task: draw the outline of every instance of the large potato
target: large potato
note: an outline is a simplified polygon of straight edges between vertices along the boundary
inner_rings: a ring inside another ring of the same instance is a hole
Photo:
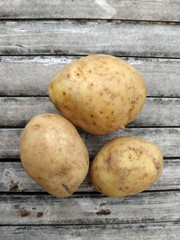
[[[162,172],[163,164],[163,157],[161,152],[157,146],[150,142],[134,137],[120,137],[115,139],[104,145],[97,155],[93,161],[90,172],[92,181],[96,189],[108,196],[117,197],[121,197],[138,193],[146,189],[159,178]]]
[[[146,89],[144,80],[138,71],[132,66],[122,59],[108,55],[98,54],[100,55],[91,55],[80,59],[64,67],[51,81],[49,87],[49,95],[51,100],[57,109],[61,111],[63,115],[75,125],[92,134],[107,134],[121,128],[134,119],[140,112],[144,104],[146,96]]]
[[[87,150],[76,129],[69,121],[58,115],[45,113],[34,117],[30,121],[26,126],[21,137],[20,152],[21,161],[28,174],[48,192],[54,196],[65,197],[70,195],[77,190],[87,174],[89,165],[89,159]]]

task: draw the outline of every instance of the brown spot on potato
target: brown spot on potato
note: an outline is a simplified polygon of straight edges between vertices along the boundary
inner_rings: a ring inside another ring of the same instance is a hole
[[[103,209],[101,210],[97,212],[96,211],[96,215],[101,216],[106,215],[110,215],[111,213],[112,212],[108,209]]]
[[[33,130],[34,129],[37,129],[41,127],[40,124],[36,124],[32,125]]]
[[[93,118],[94,116],[91,114],[90,116]]]
[[[94,127],[96,124],[94,121],[93,123]]]
[[[65,91],[64,93],[63,91],[63,95],[66,95]]]
[[[92,73],[92,70],[89,70],[89,73]]]
[[[146,178],[148,175],[146,172],[143,176],[143,178]]]
[[[161,163],[154,158],[153,160],[155,167],[157,171],[158,176],[161,170]]]
[[[62,166],[61,169],[57,170],[57,173],[56,171],[55,175],[61,176],[59,177],[64,177],[64,176],[69,174],[70,167],[68,166]],[[53,175],[54,175],[54,174],[53,174]]]
[[[105,159],[106,160],[104,160],[107,165],[110,166],[111,164],[111,156],[112,158],[111,154],[112,156],[111,152]]]
[[[100,111],[100,114],[103,114],[103,111]]]
[[[112,100],[116,98],[117,95],[112,93],[111,94],[111,98]]]
[[[39,180],[43,180],[43,178],[39,176],[36,178]]]
[[[70,78],[70,74],[68,72],[67,77],[68,78]]]
[[[71,190],[70,192],[69,188],[66,184],[62,183],[61,185],[66,192],[70,194],[71,194]]]
[[[39,218],[43,216],[43,212],[37,212],[36,216]]]
[[[93,86],[95,84],[91,83],[90,82],[90,86]]]
[[[36,207],[32,207],[32,210],[36,210]]]

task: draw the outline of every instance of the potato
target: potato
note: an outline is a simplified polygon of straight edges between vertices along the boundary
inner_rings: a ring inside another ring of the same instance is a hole
[[[49,96],[55,107],[62,113],[64,117],[71,121],[74,125],[81,128],[89,133],[101,135],[110,133],[118,129],[122,128],[139,114],[145,102],[146,96],[146,88],[144,80],[138,71],[132,66],[122,59],[108,55],[98,54],[100,55],[91,55],[82,58],[64,67],[52,80],[49,85]]]
[[[163,157],[161,152],[157,146],[150,142],[141,139],[136,137],[119,137],[109,142],[105,145],[101,149],[93,161],[90,172],[92,181],[96,189],[108,196],[115,197],[122,197],[135,194],[140,192],[146,189],[160,177],[162,173],[163,163]]]
[[[20,151],[20,155],[23,166],[29,175],[49,193],[58,197],[65,197],[70,195],[77,190],[87,174],[89,166],[89,159],[87,150],[76,129],[71,123],[60,115],[45,113],[33,117],[26,126],[21,137]]]

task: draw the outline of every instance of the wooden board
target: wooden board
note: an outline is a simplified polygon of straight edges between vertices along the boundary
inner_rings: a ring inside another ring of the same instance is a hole
[[[115,138],[119,136],[135,136],[152,141],[160,147],[165,157],[180,157],[180,128],[128,128],[124,131],[121,130],[109,135],[99,136],[88,134],[84,132],[80,131],[81,136],[85,143],[88,149],[90,157],[94,157],[97,152],[108,140]],[[0,129],[0,158],[19,158],[19,152],[20,136],[23,129],[18,128],[10,129]]]
[[[135,224],[131,224],[95,225],[80,225],[66,226],[62,225],[50,226],[6,226],[0,227],[0,235],[2,239],[11,240],[22,240],[26,239],[31,240],[47,240],[51,239],[54,240],[59,239],[59,235],[61,240],[80,240],[94,239],[98,240],[107,239],[117,240],[121,239],[126,240],[132,240],[136,239],[141,240],[155,240],[153,239],[164,240],[169,238],[166,237],[170,236],[169,240],[170,239],[179,240],[180,232],[180,225],[177,223],[173,223],[166,222],[162,223],[157,223]]]
[[[20,162],[0,162],[0,192],[41,192],[43,191],[41,187],[36,183],[27,175]],[[148,189],[149,190],[153,191],[154,190],[180,190],[180,159],[169,159],[164,161],[164,167],[163,174],[159,180]],[[92,192],[96,191],[94,187],[92,186],[91,181],[89,176],[87,176],[86,179],[81,185],[78,191],[81,192]]]
[[[50,101],[48,97],[35,97],[37,98],[31,97],[0,97],[0,127],[11,126],[22,127],[34,116],[43,112],[58,113],[58,112]],[[180,126],[180,98],[148,98],[143,109],[141,113],[137,118],[137,119],[130,123],[127,127],[132,126],[169,126],[167,127],[174,126]]]
[[[180,8],[179,1],[175,0],[171,1],[167,0],[158,1],[154,0],[150,1],[136,0],[124,0],[120,1],[116,0],[89,0],[83,1],[73,0],[75,1],[67,0],[66,1],[60,0],[50,0],[52,1],[44,0],[43,2],[39,0],[30,0],[32,1],[24,0],[14,0],[16,1],[6,0],[5,2],[2,0],[0,2],[0,18],[3,19],[32,18],[36,18],[40,19],[43,18],[52,19],[57,18],[61,19],[66,18],[89,19],[114,19],[137,20],[167,21],[180,21]]]
[[[158,222],[175,221],[179,221],[180,213],[180,192],[171,192],[158,192],[143,193],[126,198],[114,198],[104,197],[99,194],[92,194],[74,195],[69,198],[58,198],[48,195],[9,195],[5,194],[0,195],[0,211],[1,213],[0,224],[20,225],[21,224],[25,225],[48,224],[104,224],[108,222],[109,224],[126,223],[152,222],[153,223]]]
[[[41,55],[45,54],[74,55],[81,55],[93,53],[105,53],[114,55],[129,56],[163,57],[176,58],[180,56],[180,25],[176,24],[147,23],[126,22],[116,21],[112,22],[102,21],[67,21],[10,21],[0,22],[0,55],[25,55],[30,54]]]
[[[0,90],[0,96],[42,96],[47,96],[48,92],[48,85],[53,76],[61,69],[66,65],[79,58],[80,57],[58,56],[33,56],[29,57],[15,56],[0,56],[0,71],[1,75],[0,82],[1,85]],[[126,60],[140,71],[144,78],[146,82],[147,86],[148,96],[180,97],[180,86],[179,82],[180,70],[180,59],[169,59],[147,58],[133,58],[123,58]]]

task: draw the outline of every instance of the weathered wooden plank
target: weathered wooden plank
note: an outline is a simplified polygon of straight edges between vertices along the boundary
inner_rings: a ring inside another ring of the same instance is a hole
[[[31,97],[24,97],[14,98],[10,97],[6,98],[7,97],[3,98],[0,98],[0,126],[23,126],[34,116],[41,113],[46,112],[54,113],[58,113],[58,112],[50,101],[48,97],[35,97],[37,98]]]
[[[24,57],[1,56],[0,59],[0,74],[1,72],[0,83],[1,86],[0,91],[0,95],[5,95],[9,96],[13,95],[20,96],[24,96],[37,95],[46,96],[49,82],[54,75],[67,64],[75,60],[80,57],[43,56],[39,57],[39,56]],[[180,59],[169,59],[147,58],[133,58],[123,58],[131,64],[138,68],[144,77],[146,81],[148,93],[149,96],[163,96],[180,97],[180,86],[179,82],[180,70]]]
[[[27,175],[20,162],[0,162],[0,192],[41,192],[43,191],[41,187],[37,184]],[[172,159],[168,160],[164,160],[164,167],[163,174],[160,179],[147,190],[180,190],[180,159],[176,160]],[[85,180],[81,185],[78,191],[81,192],[94,192],[95,188],[92,186],[91,181],[89,176],[87,176]]]
[[[39,0],[30,0],[32,1],[24,0],[20,0],[16,1],[6,0],[5,2],[2,0],[0,2],[0,19],[12,19],[16,18],[21,19],[26,18],[45,18],[50,19],[61,18],[59,19],[67,18],[71,18],[96,19],[111,19],[140,20],[163,21],[180,21],[180,6],[178,0],[169,1],[171,0],[164,0],[160,1],[154,0],[150,1],[136,0],[133,1],[129,0],[124,0],[120,1],[114,0],[87,0],[82,2],[77,0],[65,0],[67,1],[59,0],[44,0],[43,2]]]
[[[22,240],[26,239],[31,240],[55,240],[59,239],[59,235],[61,240],[80,240],[94,239],[99,240],[106,239],[119,240],[117,239],[130,240],[152,240],[156,239],[161,240],[179,240],[180,232],[180,224],[168,222],[163,223],[131,224],[119,224],[107,225],[109,224],[101,225],[82,225],[64,226],[60,225],[56,226],[0,226],[0,235],[2,239],[11,240]]]
[[[21,97],[23,98],[18,97],[14,98],[10,97],[4,97],[0,99],[0,127],[11,126],[17,126],[21,127],[25,125],[33,116],[44,112],[57,113],[59,112],[54,108],[48,97]],[[131,123],[127,126],[180,126],[180,98],[175,98],[171,99],[165,98],[147,98],[146,103],[140,115]]]
[[[103,197],[99,194],[93,195],[74,195],[69,198],[56,198],[49,195],[0,195],[0,224],[9,224],[13,225],[28,224],[100,224],[108,223],[110,224],[123,223],[128,223],[149,222],[155,223],[156,222],[179,221],[180,213],[180,192],[176,191],[169,192],[159,192],[143,193],[129,197],[123,198],[115,198]]]
[[[164,156],[169,157],[180,157],[180,128],[128,128],[124,131],[121,130],[109,135],[99,136],[88,134],[84,132],[80,131],[81,136],[85,143],[89,151],[90,157],[94,157],[94,156],[100,148],[103,145],[109,140],[116,137],[121,136],[132,136],[132,135],[146,139],[152,141],[158,145],[162,149]],[[22,129],[16,128],[14,129],[0,129],[0,158],[19,158],[19,150],[20,136],[22,132]]]
[[[180,25],[176,24],[158,24],[142,22],[140,23],[115,21],[116,22],[96,21],[10,21],[0,22],[0,55],[7,55],[40,54],[58,54],[77,55],[93,53],[106,53],[124,56],[144,56],[167,57],[179,57],[180,53]]]

